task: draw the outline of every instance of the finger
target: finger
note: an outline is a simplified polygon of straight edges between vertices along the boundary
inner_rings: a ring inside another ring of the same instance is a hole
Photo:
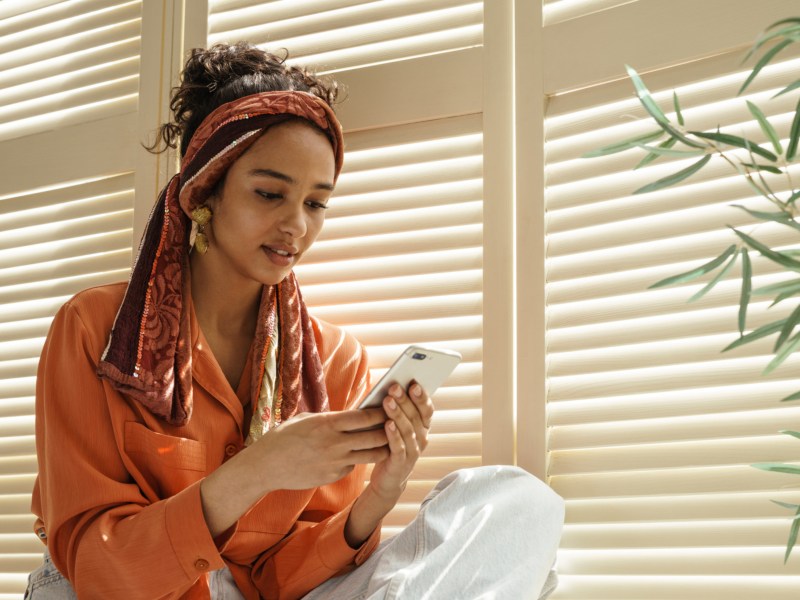
[[[348,463],[355,464],[371,464],[378,463],[386,459],[390,454],[389,446],[382,446],[384,447],[352,451],[348,457]]]
[[[346,441],[350,449],[354,451],[379,447],[388,445],[387,436],[382,426],[380,428],[363,431],[353,432],[347,432],[343,433],[348,437]]]
[[[430,421],[430,418],[426,419],[421,413],[416,403],[398,386],[389,391],[395,397],[399,394],[397,401],[404,414],[408,417],[415,435],[414,446],[420,451],[424,450],[427,445],[427,432]],[[409,387],[409,392],[420,390],[416,397],[421,398],[424,393],[423,388],[414,382]]]
[[[398,432],[402,440],[405,450],[406,455],[414,457],[418,457],[419,453],[418,443],[415,424],[408,417],[392,397],[384,401],[384,406],[390,419],[386,426],[388,428],[387,435],[390,447],[392,441],[390,433]]]
[[[386,415],[383,409],[379,408],[369,408],[365,409],[355,409],[329,413],[331,421],[335,429],[339,431],[356,431],[362,429],[368,429],[380,425],[386,421]]]
[[[395,401],[407,418],[413,423],[417,421],[421,422],[422,418],[416,406],[406,394],[402,387],[395,383],[389,390],[390,397],[395,400]],[[391,418],[392,416],[387,411],[387,415]]]
[[[388,447],[391,457],[401,463],[405,463],[407,455],[407,448],[402,436],[394,421],[392,420],[388,420],[384,428],[389,442]]]
[[[409,387],[409,396],[416,407],[422,419],[422,423],[426,429],[430,428],[434,413],[435,407],[430,397],[425,389],[417,381],[413,381]]]

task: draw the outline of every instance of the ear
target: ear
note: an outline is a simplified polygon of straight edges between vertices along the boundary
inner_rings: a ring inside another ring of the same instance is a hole
[[[222,199],[224,192],[227,172],[226,171],[214,186],[207,197],[205,202],[213,211]]]

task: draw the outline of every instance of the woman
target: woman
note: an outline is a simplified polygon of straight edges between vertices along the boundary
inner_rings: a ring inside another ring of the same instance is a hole
[[[563,517],[561,500],[540,482],[518,469],[491,467],[452,474],[436,487],[413,525],[377,550],[381,519],[394,507],[421,452],[425,449],[434,406],[423,388],[394,386],[381,409],[349,410],[368,389],[367,357],[363,347],[348,334],[307,314],[292,269],[317,238],[343,161],[342,131],[332,110],[337,88],[246,43],[192,51],[171,104],[176,123],[162,126],[160,134],[170,146],[180,138],[181,169],[162,192],[152,212],[129,282],[93,288],[78,294],[56,314],[41,357],[37,382],[36,426],[39,473],[33,495],[35,530],[47,547],[44,566],[31,575],[27,598],[143,598],[472,598],[489,592],[503,598],[538,597],[554,558]],[[537,509],[513,524],[508,517],[533,502]],[[522,545],[531,535],[539,537],[532,549]],[[365,488],[366,464],[375,464]]]

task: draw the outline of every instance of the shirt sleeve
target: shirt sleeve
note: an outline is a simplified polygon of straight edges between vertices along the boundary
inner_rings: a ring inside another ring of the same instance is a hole
[[[105,385],[95,373],[95,363],[100,351],[75,306],[68,303],[55,316],[40,359],[36,393],[36,432],[39,473],[34,494],[33,509],[41,518],[54,564],[70,581],[80,599],[108,598],[145,599],[180,597],[207,571],[223,567],[224,563],[204,519],[198,481],[166,500],[149,502],[131,478],[118,448]]]
[[[251,578],[263,597],[292,600],[298,599],[331,577],[346,573],[367,560],[380,542],[380,523],[359,548],[351,548],[344,537],[344,529],[353,504],[363,490],[366,477],[367,465],[357,465],[348,475],[335,483],[318,488],[298,520],[285,538],[260,556],[253,566]],[[369,385],[369,371],[366,350],[358,344],[360,359],[344,405],[345,409],[353,407],[365,393]]]

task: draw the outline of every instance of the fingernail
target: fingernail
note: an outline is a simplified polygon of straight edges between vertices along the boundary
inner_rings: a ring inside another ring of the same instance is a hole
[[[395,384],[391,388],[389,393],[396,398],[400,398],[402,394],[402,389],[399,385]]]
[[[417,384],[414,384],[411,389],[412,396],[413,395],[417,397],[421,396],[422,391],[421,387]]]
[[[394,399],[392,399],[390,398],[388,402],[388,406],[390,410],[394,410],[397,408],[397,404]]]
[[[395,421],[389,421],[388,426],[392,431],[396,430],[396,426],[394,422]]]

